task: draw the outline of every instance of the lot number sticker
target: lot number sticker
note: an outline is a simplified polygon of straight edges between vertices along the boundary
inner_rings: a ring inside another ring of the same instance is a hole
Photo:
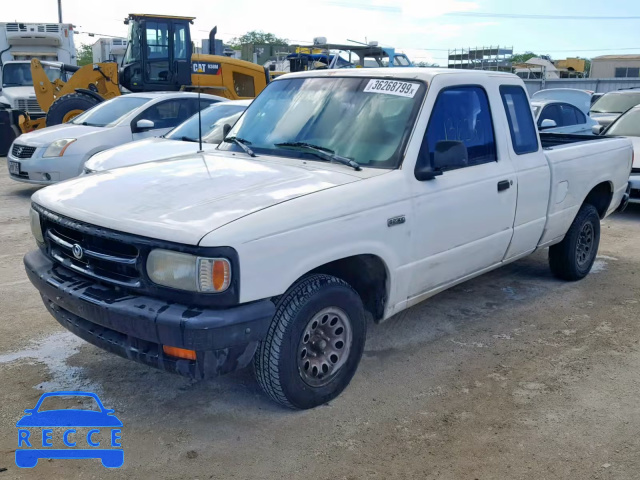
[[[417,83],[389,80],[371,79],[363,90],[364,92],[388,94],[410,98],[414,97],[419,88],[419,84]]]

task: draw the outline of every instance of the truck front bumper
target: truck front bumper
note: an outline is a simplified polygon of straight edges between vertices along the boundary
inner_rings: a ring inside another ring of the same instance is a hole
[[[636,173],[632,173],[630,177],[630,194],[629,203],[633,203],[637,204],[640,203],[640,174]]]
[[[54,263],[40,249],[25,254],[24,263],[29,279],[39,291],[48,310],[61,325],[88,342],[120,356],[164,370],[199,379],[215,377],[247,366],[253,357],[259,341],[265,337],[271,320],[275,312],[275,306],[269,299],[225,309],[193,307],[164,301],[156,298],[127,294],[112,287],[92,282]],[[167,355],[162,351],[164,345],[196,351],[196,360],[181,359]]]

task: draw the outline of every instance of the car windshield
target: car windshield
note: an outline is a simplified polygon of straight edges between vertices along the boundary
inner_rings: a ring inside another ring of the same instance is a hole
[[[353,160],[362,166],[382,168],[395,168],[399,166],[403,152],[426,89],[425,85],[417,81],[385,80],[368,77],[322,77],[318,78],[297,78],[277,80],[272,83],[257,97],[231,130],[227,138],[233,138],[249,146],[256,153],[286,156],[308,160],[327,161],[306,147],[314,146]],[[218,148],[228,150],[240,150],[233,142],[225,142]]]
[[[124,95],[99,104],[74,118],[70,123],[78,125],[97,126],[101,127],[113,125],[119,121],[134,110],[152,100],[148,98]]]
[[[7,63],[2,68],[2,87],[23,86],[33,86],[33,81],[31,73],[31,63]],[[62,78],[61,69],[54,66],[43,64],[43,68],[50,81]]]
[[[629,109],[639,104],[640,104],[640,92],[635,93],[610,93],[603,96],[591,107],[591,113],[624,113]]]
[[[211,106],[201,111],[203,142],[210,143],[221,143],[223,136],[224,125],[233,126],[242,113],[247,107],[243,105],[236,105],[223,102]],[[174,140],[198,140],[199,133],[198,124],[198,114],[195,114],[187,120],[168,133],[165,137]]]
[[[611,126],[606,133],[607,135],[640,137],[640,109],[633,109],[622,116],[614,123]]]

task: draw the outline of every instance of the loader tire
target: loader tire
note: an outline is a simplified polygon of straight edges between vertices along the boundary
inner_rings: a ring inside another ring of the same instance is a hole
[[[96,98],[80,93],[71,93],[57,98],[52,104],[47,112],[46,123],[47,127],[68,122],[76,116],[100,103]]]

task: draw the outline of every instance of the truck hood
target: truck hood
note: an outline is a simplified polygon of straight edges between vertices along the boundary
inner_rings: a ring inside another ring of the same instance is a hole
[[[302,162],[276,157],[244,158],[216,152],[192,155],[100,172],[56,184],[38,191],[31,197],[34,202],[58,214],[91,224],[123,232],[196,246],[207,233],[249,214],[304,195],[356,181],[366,176],[366,172],[351,172],[344,166],[335,166],[336,170],[319,162]],[[386,170],[366,169],[376,170],[375,174],[383,174]]]
[[[601,126],[607,127],[621,115],[617,113],[595,113],[591,112],[590,117],[598,122]]]
[[[12,102],[19,98],[29,98],[34,99],[36,98],[34,88],[31,86],[17,86],[13,87],[4,87],[0,93],[0,98],[4,97],[11,103],[12,107],[15,107]]]
[[[104,151],[96,154],[89,159],[85,164],[85,168],[95,171],[100,171],[127,166],[185,155],[197,152],[198,148],[198,144],[192,142],[159,138],[149,138],[128,143]],[[203,143],[203,147],[204,151],[216,149],[217,144],[211,144]]]
[[[42,147],[50,145],[54,141],[61,139],[73,138],[78,139],[86,135],[96,132],[105,130],[105,127],[97,127],[80,125],[66,124],[61,124],[24,134],[19,137],[18,143],[36,147]]]

